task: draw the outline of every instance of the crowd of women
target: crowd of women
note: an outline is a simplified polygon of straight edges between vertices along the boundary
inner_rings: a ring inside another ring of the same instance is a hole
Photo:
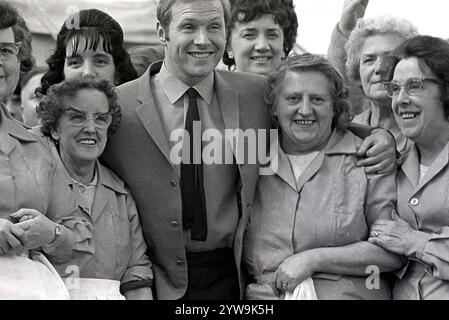
[[[369,1],[346,0],[341,17],[333,33],[327,57],[310,53],[292,54],[297,34],[298,23],[292,0],[232,0],[223,63],[232,71],[266,75],[265,99],[273,125],[279,131],[280,143],[274,153],[279,163],[276,173],[259,177],[243,242],[242,268],[247,276],[245,299],[449,299],[449,220],[447,216],[449,193],[449,41],[427,35],[420,35],[411,22],[391,17],[362,18]],[[55,48],[47,60],[47,69],[39,69],[41,80],[35,93],[41,101],[36,108],[37,126],[31,128],[14,119],[3,102],[0,111],[0,298],[63,299],[153,299],[154,267],[142,234],[137,206],[125,182],[101,162],[108,138],[120,127],[121,109],[114,88],[139,77],[153,61],[164,59],[160,52],[136,49],[130,54],[125,48],[122,29],[112,16],[95,9],[78,11],[80,28],[69,28],[65,21],[57,36]],[[12,5],[1,3],[0,8],[0,100],[14,94],[18,81],[33,69],[31,35],[23,18]],[[359,154],[363,140],[347,128],[352,123],[388,130],[394,138],[397,150],[395,159],[378,157],[373,166],[366,168]],[[378,281],[374,288],[367,283],[368,266],[377,269]],[[133,56],[134,51],[146,57],[144,62]]]

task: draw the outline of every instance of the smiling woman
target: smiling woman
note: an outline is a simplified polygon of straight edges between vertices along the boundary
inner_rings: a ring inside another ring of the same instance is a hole
[[[78,272],[80,288],[69,288],[72,299],[112,298],[123,299],[123,294],[127,298],[151,298],[152,272],[151,263],[145,253],[146,247],[141,230],[134,200],[122,181],[111,171],[101,165],[97,160],[104,151],[108,136],[116,130],[120,120],[120,110],[116,96],[107,80],[71,79],[51,87],[47,96],[40,103],[37,111],[42,123],[42,132],[57,144],[52,150],[57,160],[57,177],[55,181],[59,201],[54,204],[49,213],[54,220],[63,220],[75,215],[87,222],[90,228],[82,235],[83,243],[75,255],[71,256],[69,261],[52,260],[56,269],[63,278],[68,279],[67,269],[76,267]]]
[[[105,79],[116,86],[137,78],[137,74],[132,64],[128,53],[124,46],[123,31],[119,23],[106,13],[96,9],[89,9],[77,12],[67,18],[64,22],[57,36],[55,52],[46,60],[49,69],[41,79],[41,87],[37,91],[45,95],[50,86],[64,80],[79,76],[87,78]]]
[[[370,241],[392,252],[405,256],[410,260],[399,273],[401,276],[396,283],[393,293],[395,299],[436,300],[449,299],[449,257],[447,248],[449,243],[449,229],[447,221],[447,214],[449,170],[448,163],[449,143],[449,45],[444,39],[427,36],[418,36],[405,41],[393,54],[394,58],[389,77],[393,80],[386,85],[388,92],[392,99],[392,108],[397,122],[402,132],[413,144],[397,174],[397,209],[398,215],[394,221],[376,221],[371,227],[371,236]]]
[[[272,71],[280,64],[282,59],[287,56],[293,47],[296,38],[298,23],[292,0],[235,0],[231,2],[231,20],[227,28],[227,39],[228,46],[226,51],[223,56],[223,61],[230,69],[235,68],[236,71],[256,73],[266,75]]]
[[[7,96],[13,93],[16,87],[19,77],[19,72],[27,72],[32,69],[34,60],[31,53],[31,34],[29,31],[24,19],[17,12],[14,8],[5,4],[2,8],[0,26],[0,101]]]
[[[64,71],[65,79],[69,79],[80,76],[87,78],[96,78],[109,80],[111,83],[115,83],[115,67],[112,55],[106,51],[104,41],[100,41],[95,50],[95,45],[89,44],[88,38],[72,38],[71,42],[66,45],[66,57],[64,67]]]
[[[251,299],[283,299],[288,292],[292,292],[307,279],[318,299],[390,299],[390,289],[387,281],[381,276],[380,287],[375,290],[369,290],[366,285],[365,273],[369,265],[380,267],[380,272],[391,271],[400,266],[399,257],[367,242],[369,226],[379,217],[388,220],[393,209],[395,197],[394,173],[368,175],[363,168],[357,166],[356,150],[362,141],[346,129],[350,119],[350,107],[342,76],[321,56],[305,54],[289,56],[278,69],[267,77],[266,96],[274,122],[281,130],[281,144],[277,151],[279,168],[274,175],[260,176],[244,240],[243,259],[250,276],[250,283],[246,289],[246,298]]]

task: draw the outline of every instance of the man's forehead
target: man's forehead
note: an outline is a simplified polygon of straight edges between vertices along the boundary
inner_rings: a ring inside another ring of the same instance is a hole
[[[224,19],[224,9],[220,0],[200,0],[186,1],[180,0],[182,1],[176,1],[171,9],[172,21],[193,20],[219,20]]]

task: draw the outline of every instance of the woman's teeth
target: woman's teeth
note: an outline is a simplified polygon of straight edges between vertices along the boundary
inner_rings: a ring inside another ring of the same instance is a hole
[[[312,125],[314,121],[312,120],[295,120],[295,123],[299,125]]]
[[[81,144],[94,145],[96,143],[95,140],[89,139],[83,139],[78,142]]]

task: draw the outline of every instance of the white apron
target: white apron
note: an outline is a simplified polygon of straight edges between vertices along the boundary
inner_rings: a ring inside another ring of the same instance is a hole
[[[120,286],[120,281],[114,280],[103,279],[85,278],[77,278],[71,277],[69,278],[65,278],[64,281],[69,292],[71,300],[125,300],[124,296],[120,294],[119,290]]]
[[[65,286],[63,281],[51,264],[43,254],[38,252],[33,252],[30,256],[27,252],[19,256],[13,255],[0,255],[0,300],[69,300],[69,294]]]

